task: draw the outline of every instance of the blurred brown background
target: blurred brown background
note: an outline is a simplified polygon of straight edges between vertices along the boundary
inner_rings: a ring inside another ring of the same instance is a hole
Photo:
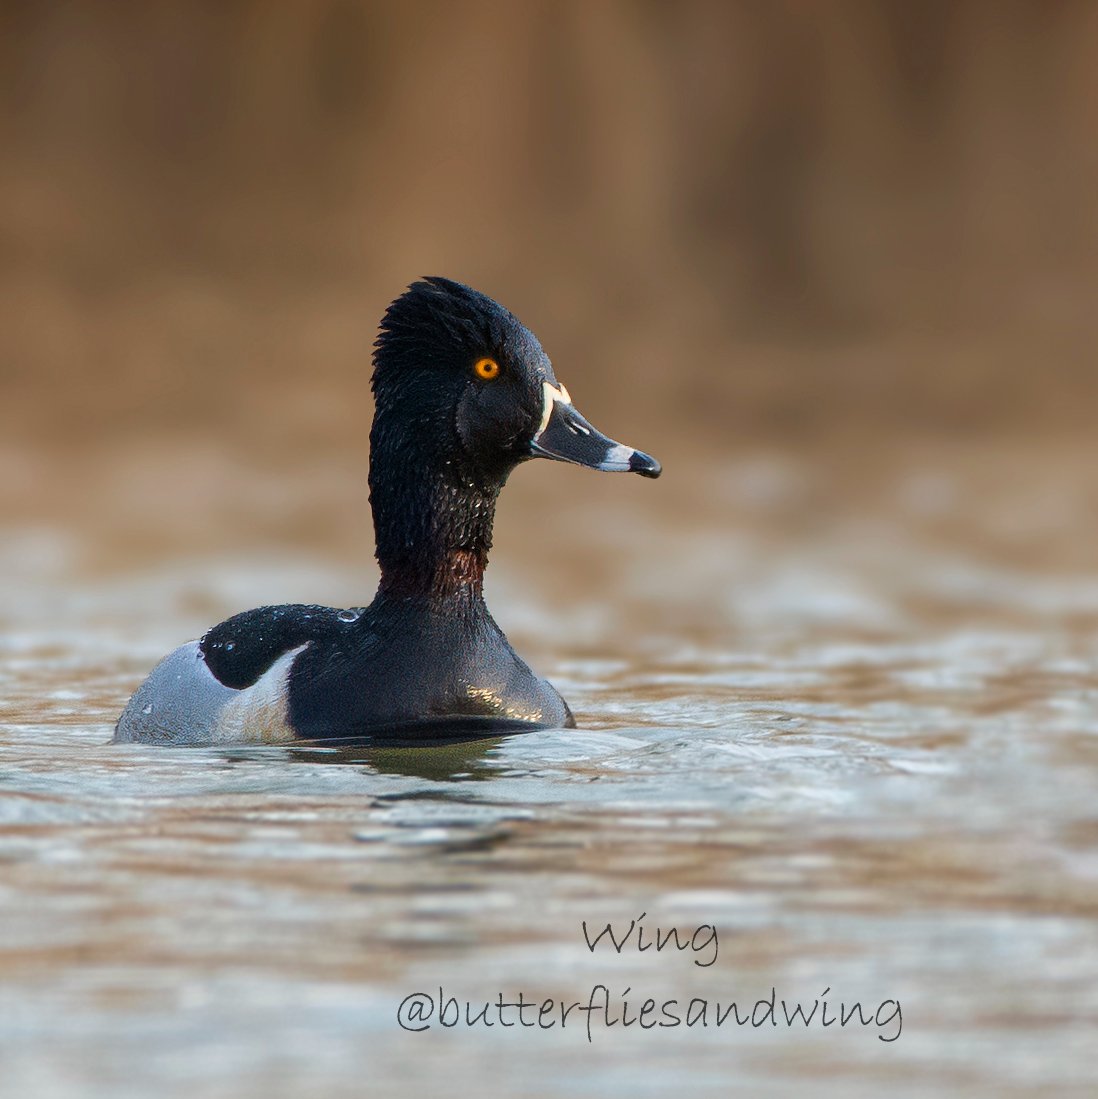
[[[232,487],[231,464],[272,480],[271,523],[295,499],[293,529],[333,522],[319,485],[337,478],[332,498],[363,505],[370,345],[380,310],[413,277],[436,272],[470,282],[508,304],[538,333],[580,406],[602,427],[684,469],[690,454],[756,446],[856,445],[874,455],[895,439],[1084,438],[1094,429],[1094,297],[1098,273],[1098,6],[1088,2],[582,3],[100,3],[5,3],[0,10],[0,475],[7,514],[95,521],[169,539],[157,510],[229,517],[257,493]],[[368,538],[368,521],[356,519],[348,537]]]

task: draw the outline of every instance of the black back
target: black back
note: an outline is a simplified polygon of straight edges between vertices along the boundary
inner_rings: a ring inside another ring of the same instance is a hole
[[[350,625],[357,621],[363,610],[342,611],[318,605],[293,604],[261,607],[240,613],[211,628],[200,640],[199,646],[207,665],[216,678],[226,686],[236,689],[246,688],[254,684],[282,654],[308,642],[322,643],[325,648],[337,647],[348,638]]]

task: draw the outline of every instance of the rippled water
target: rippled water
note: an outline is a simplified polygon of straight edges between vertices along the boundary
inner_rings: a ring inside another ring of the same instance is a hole
[[[78,537],[49,526],[17,528],[4,543],[0,699],[0,1019],[0,1063],[9,1093],[39,1096],[505,1094],[514,1096],[803,1094],[1091,1095],[1098,1084],[1098,568],[1092,564],[1094,493],[1080,466],[969,460],[962,472],[921,456],[852,501],[841,471],[765,456],[719,467],[661,494],[574,480],[569,523],[548,535],[530,522],[537,499],[507,501],[489,584],[490,603],[518,648],[563,691],[585,728],[432,750],[156,749],[106,744],[123,700],[157,656],[227,612],[283,598],[359,603],[372,578],[321,553],[204,555],[196,549],[114,570],[87,566]],[[614,1017],[645,1002],[707,1000],[707,1025],[624,1026],[575,1008],[561,1029],[555,1007],[536,1025],[400,1028],[397,1007],[415,991],[475,1004],[518,997],[585,1004],[602,984]],[[641,915],[646,929],[677,927],[699,950],[588,949],[583,938],[611,923],[619,934]],[[780,1006],[861,1002],[871,1024],[784,1026]],[[731,999],[762,1025],[714,1024]],[[779,1026],[765,1015],[772,988]]]

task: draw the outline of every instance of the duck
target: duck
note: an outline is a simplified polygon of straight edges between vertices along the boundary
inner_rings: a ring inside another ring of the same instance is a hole
[[[412,283],[385,311],[374,346],[372,384],[375,408],[370,435],[369,490],[381,579],[371,604],[347,609],[298,604],[264,606],[234,615],[166,656],[135,691],[117,721],[113,742],[176,745],[260,744],[447,743],[533,729],[576,727],[572,711],[558,691],[520,659],[486,606],[483,589],[498,497],[515,467],[537,458],[656,479],[662,471],[657,459],[603,435],[577,410],[537,338],[508,310],[478,290],[443,277],[428,277]]]

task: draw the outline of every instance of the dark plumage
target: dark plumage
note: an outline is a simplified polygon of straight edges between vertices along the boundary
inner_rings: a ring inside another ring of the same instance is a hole
[[[386,311],[375,346],[373,381],[375,415],[371,435],[370,494],[382,580],[371,606],[351,611],[312,606],[266,607],[236,615],[167,657],[136,692],[119,720],[114,739],[176,743],[321,741],[389,737],[432,740],[539,726],[573,726],[568,705],[548,682],[535,676],[516,654],[484,605],[482,589],[498,495],[515,465],[536,456],[656,477],[661,469],[652,458],[601,436],[574,408],[538,341],[511,313],[481,293],[445,278],[415,282]]]

